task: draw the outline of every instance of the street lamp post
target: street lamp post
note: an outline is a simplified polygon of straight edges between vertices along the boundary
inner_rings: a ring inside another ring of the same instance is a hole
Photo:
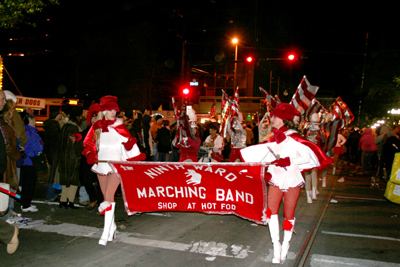
[[[237,64],[238,48],[238,40],[239,39],[235,38],[233,40],[232,38],[232,43],[235,44],[235,61],[234,78],[234,89],[235,91],[237,80]]]

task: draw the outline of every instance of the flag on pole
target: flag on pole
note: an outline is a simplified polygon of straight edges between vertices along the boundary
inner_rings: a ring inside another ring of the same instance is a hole
[[[190,125],[189,119],[186,113],[185,109],[183,109],[179,112],[176,106],[175,100],[172,96],[172,101],[174,109],[174,112],[177,123],[177,132],[176,134],[177,140],[176,144],[180,144],[182,146],[187,147],[186,140],[185,142],[184,137],[188,137],[194,140],[198,140],[194,134]]]
[[[239,117],[239,87],[237,87],[235,91],[233,99],[231,102],[230,119],[231,130],[234,131],[235,119],[236,121],[235,117]]]
[[[237,87],[234,94],[233,100],[231,106],[231,114],[230,114],[232,118],[236,116],[238,116],[239,112],[239,87]]]
[[[280,103],[280,101],[278,97],[277,99],[271,96],[266,90],[261,87],[259,87],[260,91],[262,92],[265,97],[266,102],[269,113],[270,112]]]
[[[322,124],[321,128],[325,134],[326,137],[323,151],[329,156],[333,156],[333,149],[337,142],[337,140],[338,134],[340,129],[344,126],[345,122],[343,119],[338,119],[336,120],[327,122]]]
[[[178,112],[178,108],[177,110],[176,103],[174,97],[172,97],[173,108],[174,110],[175,120],[178,121],[179,117]]]
[[[345,120],[347,124],[349,124],[354,120],[354,116],[347,104],[340,98],[342,97],[338,97],[331,106],[330,109],[333,115],[333,120],[339,119],[343,119]]]
[[[321,115],[326,112],[327,112],[326,108],[315,98],[311,101],[311,104],[308,108],[305,114],[305,119],[308,121],[310,121],[310,118],[313,113],[317,113]]]
[[[216,115],[216,108],[215,101],[211,107],[209,117],[212,118],[216,117],[217,113]]]
[[[297,110],[303,115],[310,105],[311,102],[317,92],[319,88],[318,86],[311,85],[308,80],[306,76],[304,76],[295,93],[292,98],[292,99],[290,103],[294,105]]]
[[[220,129],[220,133],[224,138],[225,136],[226,128],[225,126],[230,114],[231,104],[230,100],[229,102],[229,98],[223,89],[222,91],[221,110],[221,120],[222,118]]]

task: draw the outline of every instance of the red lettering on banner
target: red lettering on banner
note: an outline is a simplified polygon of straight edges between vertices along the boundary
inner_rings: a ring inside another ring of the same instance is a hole
[[[267,224],[268,220],[266,216],[267,204],[267,196],[265,182],[263,178],[265,167],[262,163],[206,163],[128,162],[111,162],[110,164],[121,181],[121,187],[123,191],[124,203],[128,215],[142,212],[161,211],[180,211],[201,212],[215,214],[233,214],[260,224]],[[135,174],[131,173],[134,168]]]

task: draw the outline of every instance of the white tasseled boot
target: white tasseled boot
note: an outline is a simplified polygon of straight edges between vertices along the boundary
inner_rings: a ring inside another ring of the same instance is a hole
[[[107,241],[112,241],[115,237],[116,225],[114,221],[115,206],[115,202],[109,202],[110,204],[111,205],[105,208],[103,204],[104,220],[104,227],[102,235],[99,241],[99,244],[105,246],[107,245]]]
[[[281,261],[285,261],[287,257],[288,252],[290,245],[289,243],[292,237],[293,230],[295,222],[295,219],[291,220],[285,220],[283,224],[284,234],[284,238],[283,238],[281,255],[280,259]]]
[[[307,203],[312,204],[313,203],[312,200],[311,194],[311,190],[307,190],[306,193],[307,199]]]
[[[271,238],[273,245],[274,251],[273,256],[272,263],[276,264],[280,264],[281,262],[281,245],[279,241],[280,234],[279,233],[279,219],[277,214],[275,215],[271,215],[271,217],[269,223],[268,222]]]
[[[318,192],[316,187],[312,187],[312,199],[316,200],[317,198],[317,196]]]

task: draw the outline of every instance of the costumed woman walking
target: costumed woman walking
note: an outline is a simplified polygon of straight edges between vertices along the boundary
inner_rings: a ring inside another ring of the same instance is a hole
[[[189,121],[193,136],[190,133],[188,137],[182,137],[183,140],[180,140],[180,136],[176,136],[172,142],[175,143],[175,147],[180,149],[179,150],[180,157],[178,162],[198,162],[198,151],[201,144],[201,140],[198,132],[197,117],[196,113],[194,109],[189,109],[188,112]]]
[[[233,125],[234,132],[231,128],[231,124],[232,123],[228,122],[227,127],[228,134],[230,135],[231,139],[231,151],[230,155],[229,162],[240,162],[240,149],[245,148],[246,146],[246,132],[243,128],[241,124],[241,123],[243,119],[242,113],[239,113],[239,116],[235,118]]]
[[[114,220],[115,204],[115,193],[120,183],[119,179],[107,162],[108,160],[121,161],[137,161],[146,159],[146,155],[140,152],[139,148],[136,143],[136,138],[133,138],[121,119],[117,118],[116,115],[119,110],[117,97],[108,95],[101,98],[98,119],[94,125],[90,129],[84,140],[84,150],[82,154],[86,156],[88,164],[93,164],[92,171],[96,173],[98,178],[101,190],[103,194],[104,200],[99,206],[98,210],[104,216],[104,227],[102,235],[99,241],[99,245],[106,245],[108,241],[113,241],[117,227]]]
[[[294,125],[293,119],[298,112],[293,105],[285,103],[280,103],[271,113],[271,124],[273,128],[273,134],[267,143],[260,144],[248,147],[241,150],[241,157],[246,162],[263,162],[270,163],[264,179],[269,182],[267,218],[269,219],[269,228],[274,251],[272,263],[280,263],[285,260],[287,256],[295,222],[295,209],[300,193],[301,187],[304,187],[304,180],[301,172],[305,170],[310,170],[323,164],[326,164],[327,159],[324,153],[314,144],[302,138],[297,132]],[[280,242],[280,230],[278,212],[283,197],[284,199],[284,219],[283,224],[284,236],[282,246]]]
[[[312,142],[317,145],[321,148],[322,146],[322,133],[320,127],[320,117],[318,113],[312,113],[309,119],[310,123],[306,129],[304,136],[308,141]],[[306,194],[308,204],[312,204],[312,199],[316,200],[317,198],[318,172],[318,168],[314,168],[310,171],[304,172],[305,180]],[[326,179],[327,178],[323,177],[323,188],[326,184]]]

